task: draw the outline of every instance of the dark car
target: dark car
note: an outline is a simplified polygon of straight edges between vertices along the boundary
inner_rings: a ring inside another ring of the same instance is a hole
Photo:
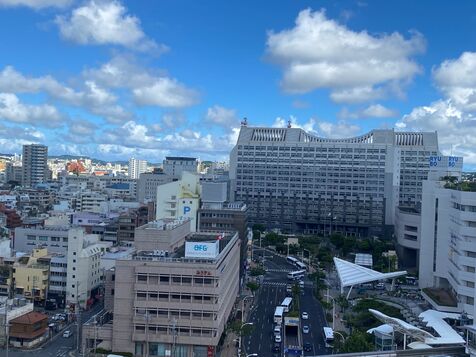
[[[280,351],[280,344],[274,344],[272,348],[272,352],[277,353],[281,352]]]
[[[307,352],[312,350],[312,344],[308,342],[305,342],[303,346],[304,351],[308,351]]]

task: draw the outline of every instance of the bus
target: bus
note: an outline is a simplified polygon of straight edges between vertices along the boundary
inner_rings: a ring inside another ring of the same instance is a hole
[[[334,340],[334,333],[332,328],[328,327],[323,327],[324,334],[326,342],[328,343],[332,343]]]
[[[284,307],[284,311],[287,313],[290,310],[292,302],[292,298],[290,297],[286,297],[281,304],[282,307]]]
[[[307,270],[307,268],[306,264],[303,263],[299,261],[296,261],[295,264],[295,266],[301,270]]]
[[[305,270],[300,270],[298,271],[294,271],[287,274],[287,278],[290,280],[298,280],[303,278],[306,272]]]
[[[277,306],[275,310],[274,317],[274,322],[279,325],[281,325],[283,320],[284,311],[284,307],[282,306]]]
[[[296,265],[296,261],[297,263],[298,261],[299,260],[291,256],[287,256],[286,260],[289,261],[287,262],[293,265]]]

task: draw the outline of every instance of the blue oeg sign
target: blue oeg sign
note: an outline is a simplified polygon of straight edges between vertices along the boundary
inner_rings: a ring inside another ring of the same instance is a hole
[[[183,214],[185,215],[192,210],[191,209],[191,208],[187,206],[184,206],[183,209]]]
[[[206,252],[208,250],[208,246],[207,245],[199,244],[195,244],[194,247],[194,251],[199,251]]]

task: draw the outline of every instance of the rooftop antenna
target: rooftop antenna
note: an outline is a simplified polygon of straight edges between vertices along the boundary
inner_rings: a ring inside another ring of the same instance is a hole
[[[245,116],[241,122],[241,126],[245,126],[246,127],[248,123],[248,121],[246,117]]]
[[[291,120],[288,120],[287,128],[292,128]]]

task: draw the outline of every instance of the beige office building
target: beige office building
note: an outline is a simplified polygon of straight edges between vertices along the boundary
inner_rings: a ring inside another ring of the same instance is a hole
[[[217,240],[217,233],[190,233],[190,220],[178,221],[171,222],[158,222],[137,228],[143,231],[136,235],[136,245],[143,246],[141,238],[147,239],[149,246],[151,237],[156,234],[157,239],[163,241],[153,250],[138,250],[134,256],[126,260],[118,260],[113,274],[114,288],[106,287],[106,298],[113,294],[113,320],[100,322],[99,334],[95,334],[95,324],[91,321],[84,326],[84,341],[86,349],[94,347],[94,336],[97,343],[116,352],[130,352],[137,356],[212,357],[232,309],[239,290],[239,271],[240,241],[236,232],[226,234],[223,239]],[[169,249],[164,249],[163,240],[169,236]]]

